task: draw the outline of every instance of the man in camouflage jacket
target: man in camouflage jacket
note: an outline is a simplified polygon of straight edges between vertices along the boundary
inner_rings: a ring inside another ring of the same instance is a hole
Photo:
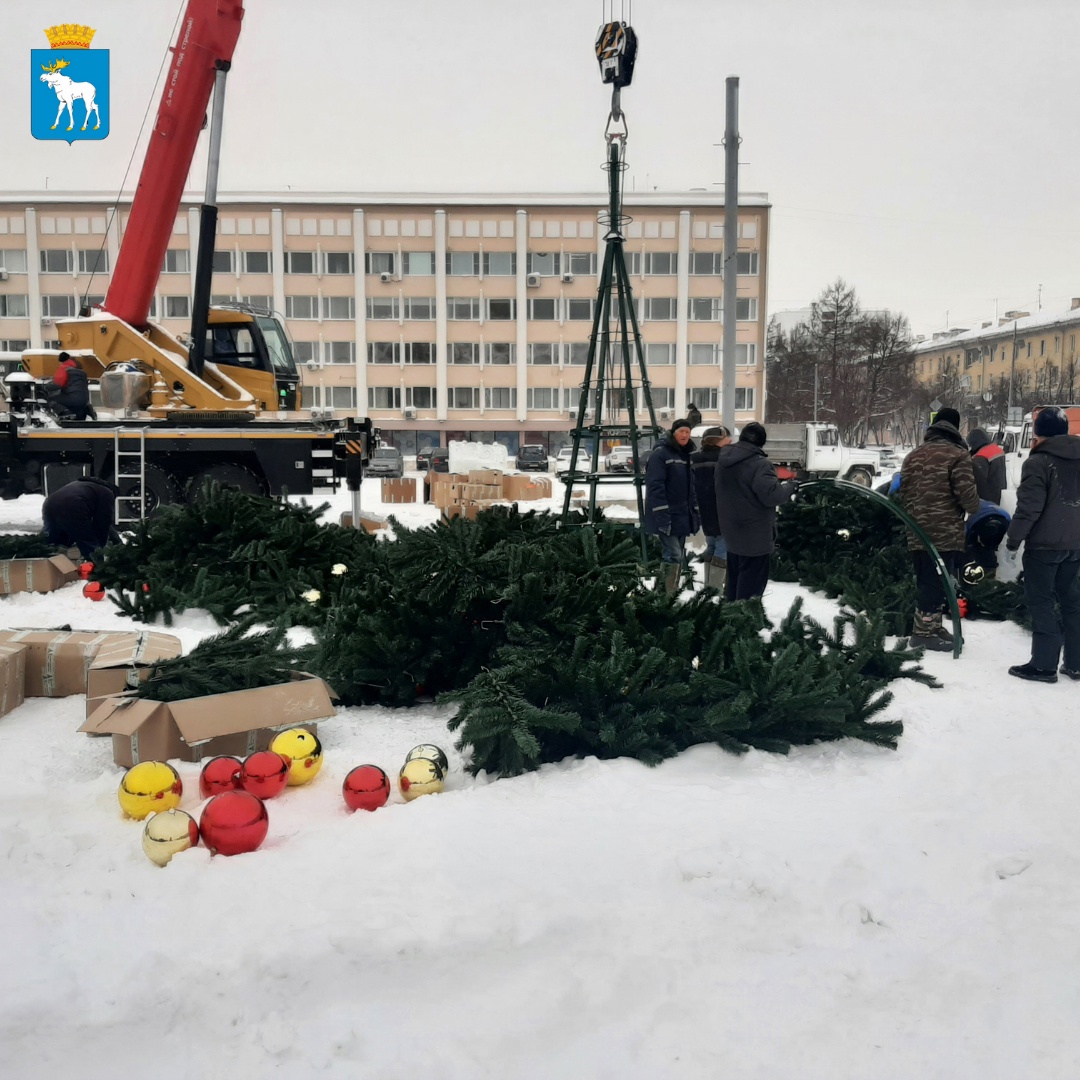
[[[979,511],[979,498],[968,447],[959,431],[960,416],[955,409],[941,409],[926,432],[923,443],[907,455],[902,466],[899,493],[900,502],[926,533],[951,573],[958,568],[966,545],[965,515]],[[944,589],[932,557],[918,537],[908,529],[908,547],[911,552],[916,577],[917,601],[911,645],[939,651],[952,650],[951,634],[942,628],[942,609],[945,598]]]

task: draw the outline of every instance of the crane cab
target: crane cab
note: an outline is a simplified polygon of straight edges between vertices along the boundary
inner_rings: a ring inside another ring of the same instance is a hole
[[[228,368],[227,375],[246,389],[267,408],[283,410],[296,409],[299,378],[291,344],[284,326],[273,315],[238,305],[210,308],[207,321],[205,359],[220,367]]]

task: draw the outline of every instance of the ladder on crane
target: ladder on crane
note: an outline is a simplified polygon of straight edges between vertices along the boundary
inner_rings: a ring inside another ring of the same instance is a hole
[[[145,443],[146,427],[134,429],[124,429],[118,428],[114,430],[114,480],[121,493],[116,499],[115,510],[115,523],[118,527],[142,521],[146,516],[146,448]]]

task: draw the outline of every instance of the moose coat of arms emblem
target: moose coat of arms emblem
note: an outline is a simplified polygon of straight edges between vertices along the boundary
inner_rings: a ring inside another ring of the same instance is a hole
[[[109,134],[109,51],[90,49],[90,43],[96,31],[90,27],[73,24],[63,24],[45,29],[51,49],[31,51],[31,134],[38,139],[61,139],[67,141],[104,139]]]

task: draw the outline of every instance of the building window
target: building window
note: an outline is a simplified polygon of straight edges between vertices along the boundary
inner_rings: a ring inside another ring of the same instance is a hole
[[[673,409],[675,392],[673,387],[658,387],[654,386],[650,388],[650,396],[653,403],[654,409]]]
[[[737,252],[737,275],[757,276],[759,272],[759,252]]]
[[[429,365],[436,363],[436,347],[433,343],[413,342],[406,342],[405,347],[405,363]]]
[[[391,252],[370,252],[365,255],[365,272],[371,276],[386,273],[393,275],[395,271],[395,254]]]
[[[580,253],[565,253],[564,258],[567,271],[575,275],[595,275],[597,271],[597,256],[595,252],[582,252]]]
[[[317,359],[317,343],[309,341],[297,341],[293,343],[293,349],[294,357],[297,363],[304,363],[315,362]]]
[[[560,271],[560,253],[529,252],[527,259],[527,273],[543,276],[557,276]]]
[[[366,303],[367,310],[366,314],[368,319],[376,320],[383,319],[399,319],[399,303],[397,297],[368,297]]]
[[[757,348],[756,343],[737,343],[736,348],[736,364],[740,366],[752,366],[756,364],[757,360],[756,354]]]
[[[73,268],[73,252],[69,249],[44,249],[39,252],[40,269],[41,273],[70,273]]]
[[[103,249],[81,249],[77,252],[79,273],[108,273],[108,252]]]
[[[552,321],[557,320],[557,298],[534,298],[528,300],[528,317],[533,320]]]
[[[483,271],[486,276],[512,276],[516,274],[516,254],[512,252],[485,252],[483,256]]]
[[[516,300],[505,298],[491,298],[486,301],[488,319],[494,321],[512,320],[516,318]]]
[[[723,254],[719,252],[695,252],[690,255],[689,271],[691,275],[723,275]]]
[[[1040,339],[1040,349],[1039,353],[1040,357],[1045,356],[1046,346],[1045,339]]]
[[[573,321],[580,320],[591,321],[594,316],[594,297],[584,298],[567,298],[565,302],[566,306],[566,318]]]
[[[357,403],[357,392],[355,386],[336,386],[327,388],[330,396],[330,406],[336,409],[355,410]]]
[[[374,409],[399,409],[401,405],[401,391],[399,387],[368,387],[368,407]]]
[[[479,409],[480,390],[476,387],[449,387],[448,392],[448,409]]]
[[[355,297],[347,297],[323,297],[323,318],[339,320],[355,320]]]
[[[480,262],[479,252],[446,252],[446,271],[448,275],[457,276],[475,276],[479,274]]]
[[[555,410],[559,409],[558,388],[537,387],[527,389],[527,408],[531,410]]]
[[[403,257],[403,273],[408,276],[433,276],[435,271],[434,264],[434,252],[404,252]]]
[[[355,360],[355,341],[330,341],[324,343],[325,353],[325,362],[329,364],[353,364]]]
[[[480,300],[476,298],[464,298],[448,297],[447,302],[447,319],[457,321],[477,320],[480,316]]]
[[[721,346],[713,343],[699,343],[689,345],[689,365],[714,365],[720,363],[721,351]]]
[[[190,319],[190,298],[185,295],[164,296],[164,317],[171,319]]]
[[[586,365],[590,346],[589,342],[574,342],[568,344],[566,362],[571,365],[580,366]]]
[[[509,409],[516,408],[516,388],[504,387],[485,388],[485,408],[492,409]]]
[[[405,301],[405,319],[419,321],[430,321],[436,318],[436,302],[434,297],[429,298],[407,297]]]
[[[676,252],[647,252],[645,258],[645,274],[650,275],[676,275],[678,257]]]
[[[449,362],[453,364],[480,364],[480,347],[478,343],[455,343],[450,345]]]
[[[758,303],[756,298],[736,298],[736,317],[737,321],[756,321],[758,316]]]
[[[272,254],[268,251],[255,251],[242,251],[241,256],[244,273],[255,274],[268,274],[272,272]]]
[[[553,365],[559,363],[559,345],[555,343],[531,343],[528,345],[527,362],[531,365]]]
[[[673,365],[675,361],[675,344],[651,343],[645,345],[645,356],[647,366],[664,366]]]
[[[368,342],[368,362],[372,364],[397,364],[400,356],[400,342]]]
[[[12,294],[0,294],[0,317],[13,318],[25,318],[28,314],[28,295]],[[43,305],[42,312],[46,313]]]
[[[722,316],[722,301],[718,298],[689,298],[689,320],[694,321],[719,321]]]
[[[263,312],[269,313],[273,311],[273,300],[271,296],[267,295],[247,295],[242,297],[242,302]]]
[[[687,390],[687,405],[694,405],[700,410],[716,411],[718,407],[718,388],[692,388]]]
[[[233,273],[233,258],[234,252],[230,250],[217,250],[213,253],[212,268],[214,273]]]
[[[287,296],[285,298],[285,313],[287,319],[317,319],[319,310],[317,296]]]
[[[190,273],[190,252],[186,249],[170,249],[166,251],[162,269],[162,273]]]
[[[674,321],[677,316],[677,298],[661,298],[651,297],[644,300],[644,316],[646,320],[655,321]]]
[[[413,386],[405,388],[405,396],[406,405],[420,409],[433,409],[437,407],[437,387],[430,387]]]
[[[485,343],[486,354],[485,363],[495,365],[507,365],[516,363],[516,343]]]
[[[752,411],[755,407],[755,388],[751,387],[735,387],[735,411]]]
[[[354,268],[354,257],[352,252],[324,252],[325,271],[326,275],[352,275]]]
[[[10,273],[27,273],[27,252],[21,249],[0,249],[0,268]]]
[[[290,251],[284,253],[285,273],[310,275],[316,273],[316,253],[312,251]]]

